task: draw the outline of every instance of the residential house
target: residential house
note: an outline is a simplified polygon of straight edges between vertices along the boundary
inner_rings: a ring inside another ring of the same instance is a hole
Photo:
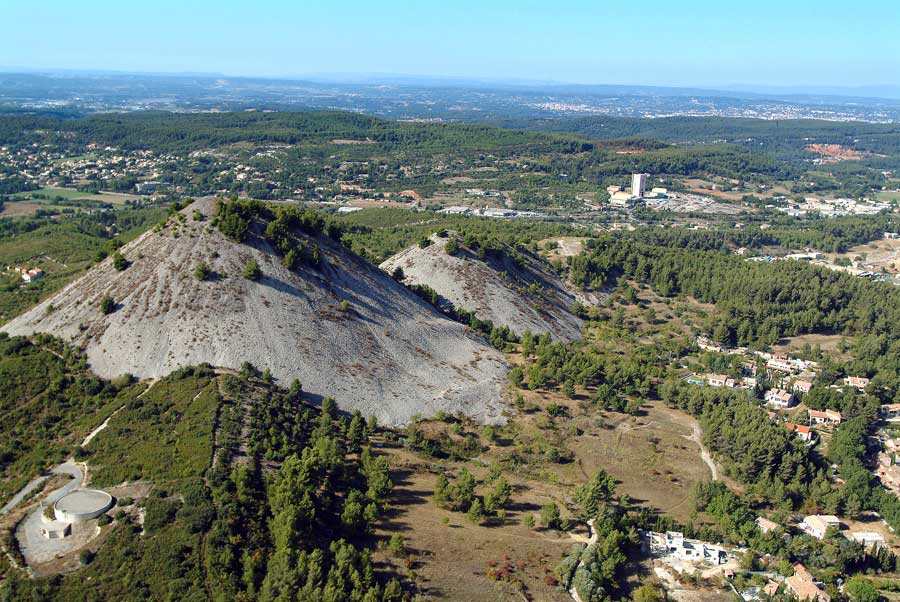
[[[42,270],[38,268],[34,268],[32,269],[26,270],[21,273],[21,277],[24,282],[31,282],[41,278],[45,275]]]
[[[862,391],[870,384],[870,379],[863,377],[855,377],[851,376],[843,379],[844,384],[858,389],[858,390]]]
[[[833,515],[810,515],[805,517],[799,526],[803,531],[818,539],[822,539],[829,527],[840,527],[841,523],[837,517]]]
[[[801,602],[831,602],[830,596],[819,588],[811,575],[804,565],[798,563],[794,565],[794,575],[785,579],[787,589],[795,598]]]
[[[806,442],[809,443],[813,440],[813,434],[809,427],[804,425],[800,425],[788,422],[784,424],[788,430],[794,432],[797,437]]]
[[[815,424],[834,425],[840,424],[842,420],[842,416],[840,412],[828,409],[821,411],[809,409],[808,411],[809,417],[809,424],[811,425]]]
[[[900,466],[892,464],[884,465],[881,462],[875,471],[883,486],[894,491],[900,490]]]
[[[739,387],[747,389],[752,389],[756,387],[758,380],[754,377],[749,376],[744,378],[737,383]]]
[[[771,598],[776,595],[779,588],[779,583],[773,580],[769,580],[765,587],[763,588],[763,592],[767,597]]]
[[[697,337],[697,345],[701,350],[717,352],[723,352],[726,350],[722,345],[715,343],[704,337]]]
[[[758,517],[754,520],[757,526],[761,532],[766,533],[773,531],[781,527],[778,524],[764,517]]]
[[[795,380],[792,386],[794,392],[798,392],[804,394],[809,393],[813,385],[813,383],[807,380]]]
[[[795,401],[793,394],[782,389],[771,389],[766,392],[764,398],[767,405],[779,408],[789,408],[793,406]]]
[[[886,404],[881,406],[880,411],[882,418],[889,420],[900,418],[900,403],[896,403],[892,404]]]
[[[785,357],[774,356],[766,362],[766,368],[769,370],[778,371],[787,373],[791,373],[794,368],[793,364]]]
[[[707,376],[707,381],[710,386],[717,387],[727,387],[732,388],[736,386],[735,380],[733,378],[726,375],[716,374],[712,374]]]

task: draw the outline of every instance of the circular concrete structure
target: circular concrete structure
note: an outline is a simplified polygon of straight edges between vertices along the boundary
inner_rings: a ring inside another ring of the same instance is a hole
[[[54,506],[54,513],[57,520],[70,523],[86,521],[99,517],[112,507],[113,503],[112,497],[108,493],[97,490],[76,490],[59,499]]]

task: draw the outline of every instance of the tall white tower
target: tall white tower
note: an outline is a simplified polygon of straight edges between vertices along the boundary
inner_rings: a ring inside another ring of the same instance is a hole
[[[632,174],[632,196],[640,198],[644,195],[648,174]]]

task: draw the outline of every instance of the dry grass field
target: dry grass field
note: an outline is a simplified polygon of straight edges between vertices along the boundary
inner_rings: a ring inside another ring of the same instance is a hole
[[[773,346],[773,351],[783,353],[792,354],[802,349],[807,345],[813,348],[817,346],[824,352],[839,360],[849,359],[850,355],[846,353],[841,352],[840,347],[841,342],[847,339],[843,335],[835,334],[828,335],[824,334],[805,334],[794,337],[785,338],[779,341],[777,345]]]
[[[397,556],[385,548],[376,553],[375,560],[384,567],[388,564],[401,573],[412,573],[423,600],[475,600],[494,601],[523,599],[522,591],[532,600],[561,601],[570,599],[567,594],[543,579],[553,571],[561,556],[575,541],[569,534],[557,531],[530,529],[522,523],[525,513],[537,514],[541,504],[555,499],[555,487],[543,492],[528,480],[508,478],[515,489],[512,503],[503,524],[474,525],[464,514],[439,508],[431,499],[438,471],[441,467],[402,450],[391,453],[395,486],[391,507],[377,534],[385,538],[399,532],[405,539],[406,554]],[[488,570],[511,565],[512,580],[505,581],[489,578]],[[468,468],[480,479],[485,478],[487,469],[478,462],[470,462]]]
[[[632,506],[643,506],[687,523],[691,518],[696,483],[711,480],[711,471],[702,459],[695,420],[658,402],[644,406],[640,416],[595,411],[584,399],[568,400],[557,394],[524,391],[526,410],[519,413],[500,431],[494,443],[479,437],[486,450],[469,461],[436,460],[386,443],[396,485],[387,516],[375,535],[384,542],[395,532],[404,537],[407,552],[399,557],[382,546],[375,559],[384,567],[412,574],[425,600],[569,600],[568,596],[553,584],[553,570],[569,547],[587,537],[586,526],[576,522],[570,532],[543,529],[540,525],[540,506],[554,501],[561,507],[563,518],[570,517],[571,492],[602,467],[617,481],[617,494],[630,496]],[[502,472],[514,490],[504,521],[493,519],[476,526],[465,514],[437,507],[432,498],[438,474],[455,476],[463,466],[477,478],[479,495],[489,490],[491,472]],[[467,423],[461,433],[453,433],[449,424],[429,420],[418,425],[430,438],[456,440],[479,431],[478,427]],[[570,459],[557,463],[540,459],[542,450],[558,448]],[[511,572],[507,581],[490,578],[490,570],[506,566]],[[565,407],[563,413],[553,418],[543,409],[552,402]],[[525,522],[530,513],[537,525],[530,529]],[[514,466],[513,457],[531,459]]]

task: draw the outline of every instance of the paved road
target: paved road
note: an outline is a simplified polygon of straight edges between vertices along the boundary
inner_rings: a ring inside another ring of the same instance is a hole
[[[35,478],[31,481],[10,499],[0,510],[0,514],[4,514],[10,511],[34,490],[51,476],[59,474],[67,474],[73,477],[71,481],[55,492],[53,492],[47,500],[52,503],[67,493],[80,486],[84,477],[84,473],[81,467],[71,460],[69,460],[64,463],[55,467],[45,474]],[[63,493],[51,499],[56,493],[62,491]]]

